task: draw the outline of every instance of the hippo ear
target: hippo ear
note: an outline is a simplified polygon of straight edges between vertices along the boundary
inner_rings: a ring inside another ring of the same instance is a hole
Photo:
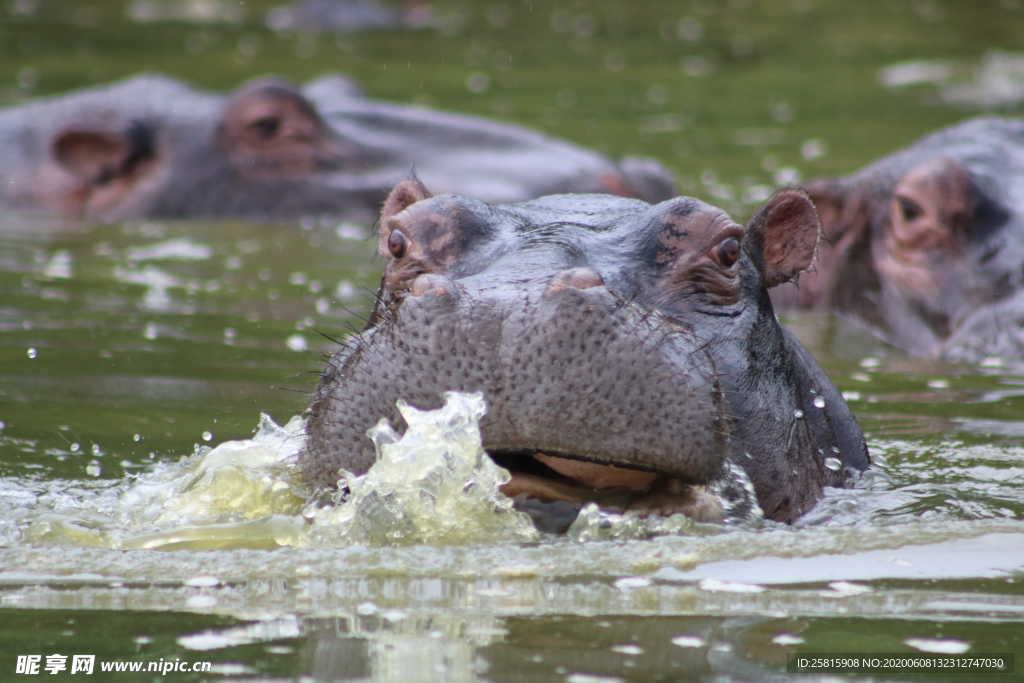
[[[151,130],[142,123],[133,123],[124,131],[107,131],[90,129],[68,128],[61,131],[53,141],[52,154],[60,165],[87,185],[96,186],[105,185],[120,178],[133,174],[143,162],[155,157],[155,144]]]
[[[816,209],[807,194],[800,190],[787,189],[777,192],[751,220],[748,226],[745,242],[748,251],[760,266],[765,287],[771,287],[788,281],[810,266],[817,246],[821,229]]]
[[[432,195],[419,179],[413,178],[398,183],[390,192],[383,205],[380,218],[382,224],[395,215],[417,202],[431,197]]]

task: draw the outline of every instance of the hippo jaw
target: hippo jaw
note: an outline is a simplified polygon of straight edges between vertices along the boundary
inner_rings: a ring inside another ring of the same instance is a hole
[[[529,498],[544,502],[561,502],[581,506],[593,502],[603,509],[615,512],[630,511],[666,515],[680,513],[701,522],[723,522],[725,512],[721,501],[709,492],[706,486],[686,483],[667,474],[631,468],[621,465],[599,464],[573,456],[549,454],[545,452],[487,451],[494,461],[509,471],[512,479],[500,488],[503,493],[513,499]]]

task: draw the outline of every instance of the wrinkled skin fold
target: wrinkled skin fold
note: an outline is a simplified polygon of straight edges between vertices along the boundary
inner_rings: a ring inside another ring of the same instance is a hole
[[[722,517],[705,491],[737,466],[749,477],[766,517],[791,522],[812,507],[827,486],[843,486],[852,474],[869,466],[863,435],[838,392],[799,342],[778,324],[765,288],[793,278],[812,258],[820,226],[812,204],[800,190],[781,191],[744,229],[718,208],[684,196],[657,204],[602,195],[555,195],[520,204],[492,205],[454,195],[431,196],[418,181],[398,185],[385,203],[379,224],[379,253],[387,260],[376,305],[366,330],[349,338],[329,361],[308,412],[308,441],[298,463],[311,484],[333,487],[340,468],[359,474],[371,467],[375,453],[364,432],[382,416],[403,427],[394,404],[399,397],[420,408],[438,408],[443,391],[480,391],[489,405],[481,427],[485,449],[514,475],[505,492],[550,503],[594,500],[609,508],[655,513],[684,512],[702,520]]]
[[[392,186],[413,172],[434,187],[494,201],[518,201],[553,192],[609,192],[659,201],[673,195],[674,178],[653,160],[623,159],[619,164],[588,150],[514,125],[367,99],[351,81],[339,75],[322,76],[301,88],[277,78],[258,79],[226,95],[199,91],[166,76],[148,75],[0,110],[0,207],[7,211],[93,221],[114,221],[138,218],[235,218],[279,220],[303,216],[324,216],[371,223]]]
[[[807,188],[821,215],[824,238],[816,271],[801,277],[798,288],[788,285],[773,292],[777,305],[787,308],[817,308],[834,310],[867,326],[883,339],[915,355],[972,362],[994,355],[1010,361],[1024,361],[1024,138],[1024,120],[983,118],[970,120],[935,133],[847,177],[813,182]]]

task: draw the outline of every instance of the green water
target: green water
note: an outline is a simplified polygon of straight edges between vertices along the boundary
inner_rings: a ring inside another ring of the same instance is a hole
[[[304,408],[331,340],[361,326],[379,273],[366,226],[272,225],[148,222],[58,229],[4,218],[0,234],[0,680],[32,680],[14,673],[18,654],[91,653],[104,660],[212,662],[211,673],[171,673],[170,680],[245,679],[502,680],[759,680],[784,675],[788,655],[799,652],[911,653],[966,645],[970,654],[1015,653],[1024,667],[1024,370],[1008,364],[950,365],[914,360],[827,316],[788,319],[850,401],[881,465],[854,490],[834,492],[799,526],[700,527],[649,540],[596,527],[591,538],[402,546],[316,544],[267,550],[266,531],[231,531],[239,549],[118,550],[95,540],[112,524],[127,475],[145,481],[202,445],[250,437],[263,411],[282,423]],[[142,3],[9,0],[0,5],[0,104],[147,71],[162,71],[215,90],[267,72],[302,80],[333,69],[356,77],[371,96],[512,120],[606,152],[654,156],[679,173],[682,188],[745,217],[769,188],[799,179],[847,172],[937,127],[980,113],[1022,114],[1020,102],[995,109],[944,102],[948,88],[971,83],[993,52],[1020,49],[1024,11],[1016,2],[580,2],[432,3],[439,28],[336,37],[272,33],[261,22],[267,2],[156,2],[156,9],[221,10],[237,22],[133,21]],[[947,81],[886,88],[881,70],[910,61],[945,65]],[[157,675],[120,673],[110,680],[154,680]],[[53,519],[65,522],[49,537],[38,530]]]

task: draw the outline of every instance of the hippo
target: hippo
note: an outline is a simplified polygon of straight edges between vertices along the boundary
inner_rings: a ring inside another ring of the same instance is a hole
[[[517,126],[466,116],[374,101],[364,97],[350,79],[330,74],[299,88],[281,79],[267,78],[247,83],[228,96],[198,91],[163,75],[143,75],[110,85],[19,105],[0,111],[0,207],[9,212],[27,212],[96,222],[144,218],[238,218],[277,221],[303,216],[328,216],[356,222],[372,222],[393,184],[413,174],[437,188],[498,202],[519,201],[554,192],[609,192],[655,200],[673,196],[673,178],[653,160],[627,159],[618,164],[583,148]]]
[[[399,398],[420,409],[437,409],[445,391],[481,392],[489,407],[480,425],[484,449],[513,476],[502,491],[518,500],[599,506],[648,514],[684,513],[703,521],[722,520],[722,508],[707,491],[727,477],[743,481],[768,519],[791,523],[814,506],[827,486],[847,486],[870,462],[862,432],[841,395],[802,344],[777,321],[767,290],[797,276],[812,260],[820,228],[813,204],[800,189],[779,190],[744,229],[722,210],[691,197],[678,197],[658,203],[600,194],[553,195],[526,202],[494,205],[452,194],[431,195],[421,182],[410,180],[397,185],[382,207],[377,248],[386,261],[375,306],[363,331],[348,338],[330,358],[307,411],[307,441],[296,462],[299,471],[312,487],[331,488],[342,470],[361,475],[374,463],[375,451],[365,432],[381,418],[405,426],[394,405]]]
[[[782,290],[776,304],[786,308],[827,308],[864,324],[887,342],[920,356],[973,363],[993,355],[1009,361],[1024,361],[1024,172],[1024,121],[999,118],[977,118],[939,131],[845,178],[813,181],[806,187],[818,209],[823,226],[825,248],[821,250],[816,271],[801,278],[798,289]]]
[[[346,34],[364,31],[409,28],[422,28],[429,24],[431,11],[421,0],[404,0],[400,7],[380,3],[375,0],[298,0],[290,5],[275,7],[266,13],[266,23],[271,29],[281,31],[298,31],[316,33],[330,32]]]

